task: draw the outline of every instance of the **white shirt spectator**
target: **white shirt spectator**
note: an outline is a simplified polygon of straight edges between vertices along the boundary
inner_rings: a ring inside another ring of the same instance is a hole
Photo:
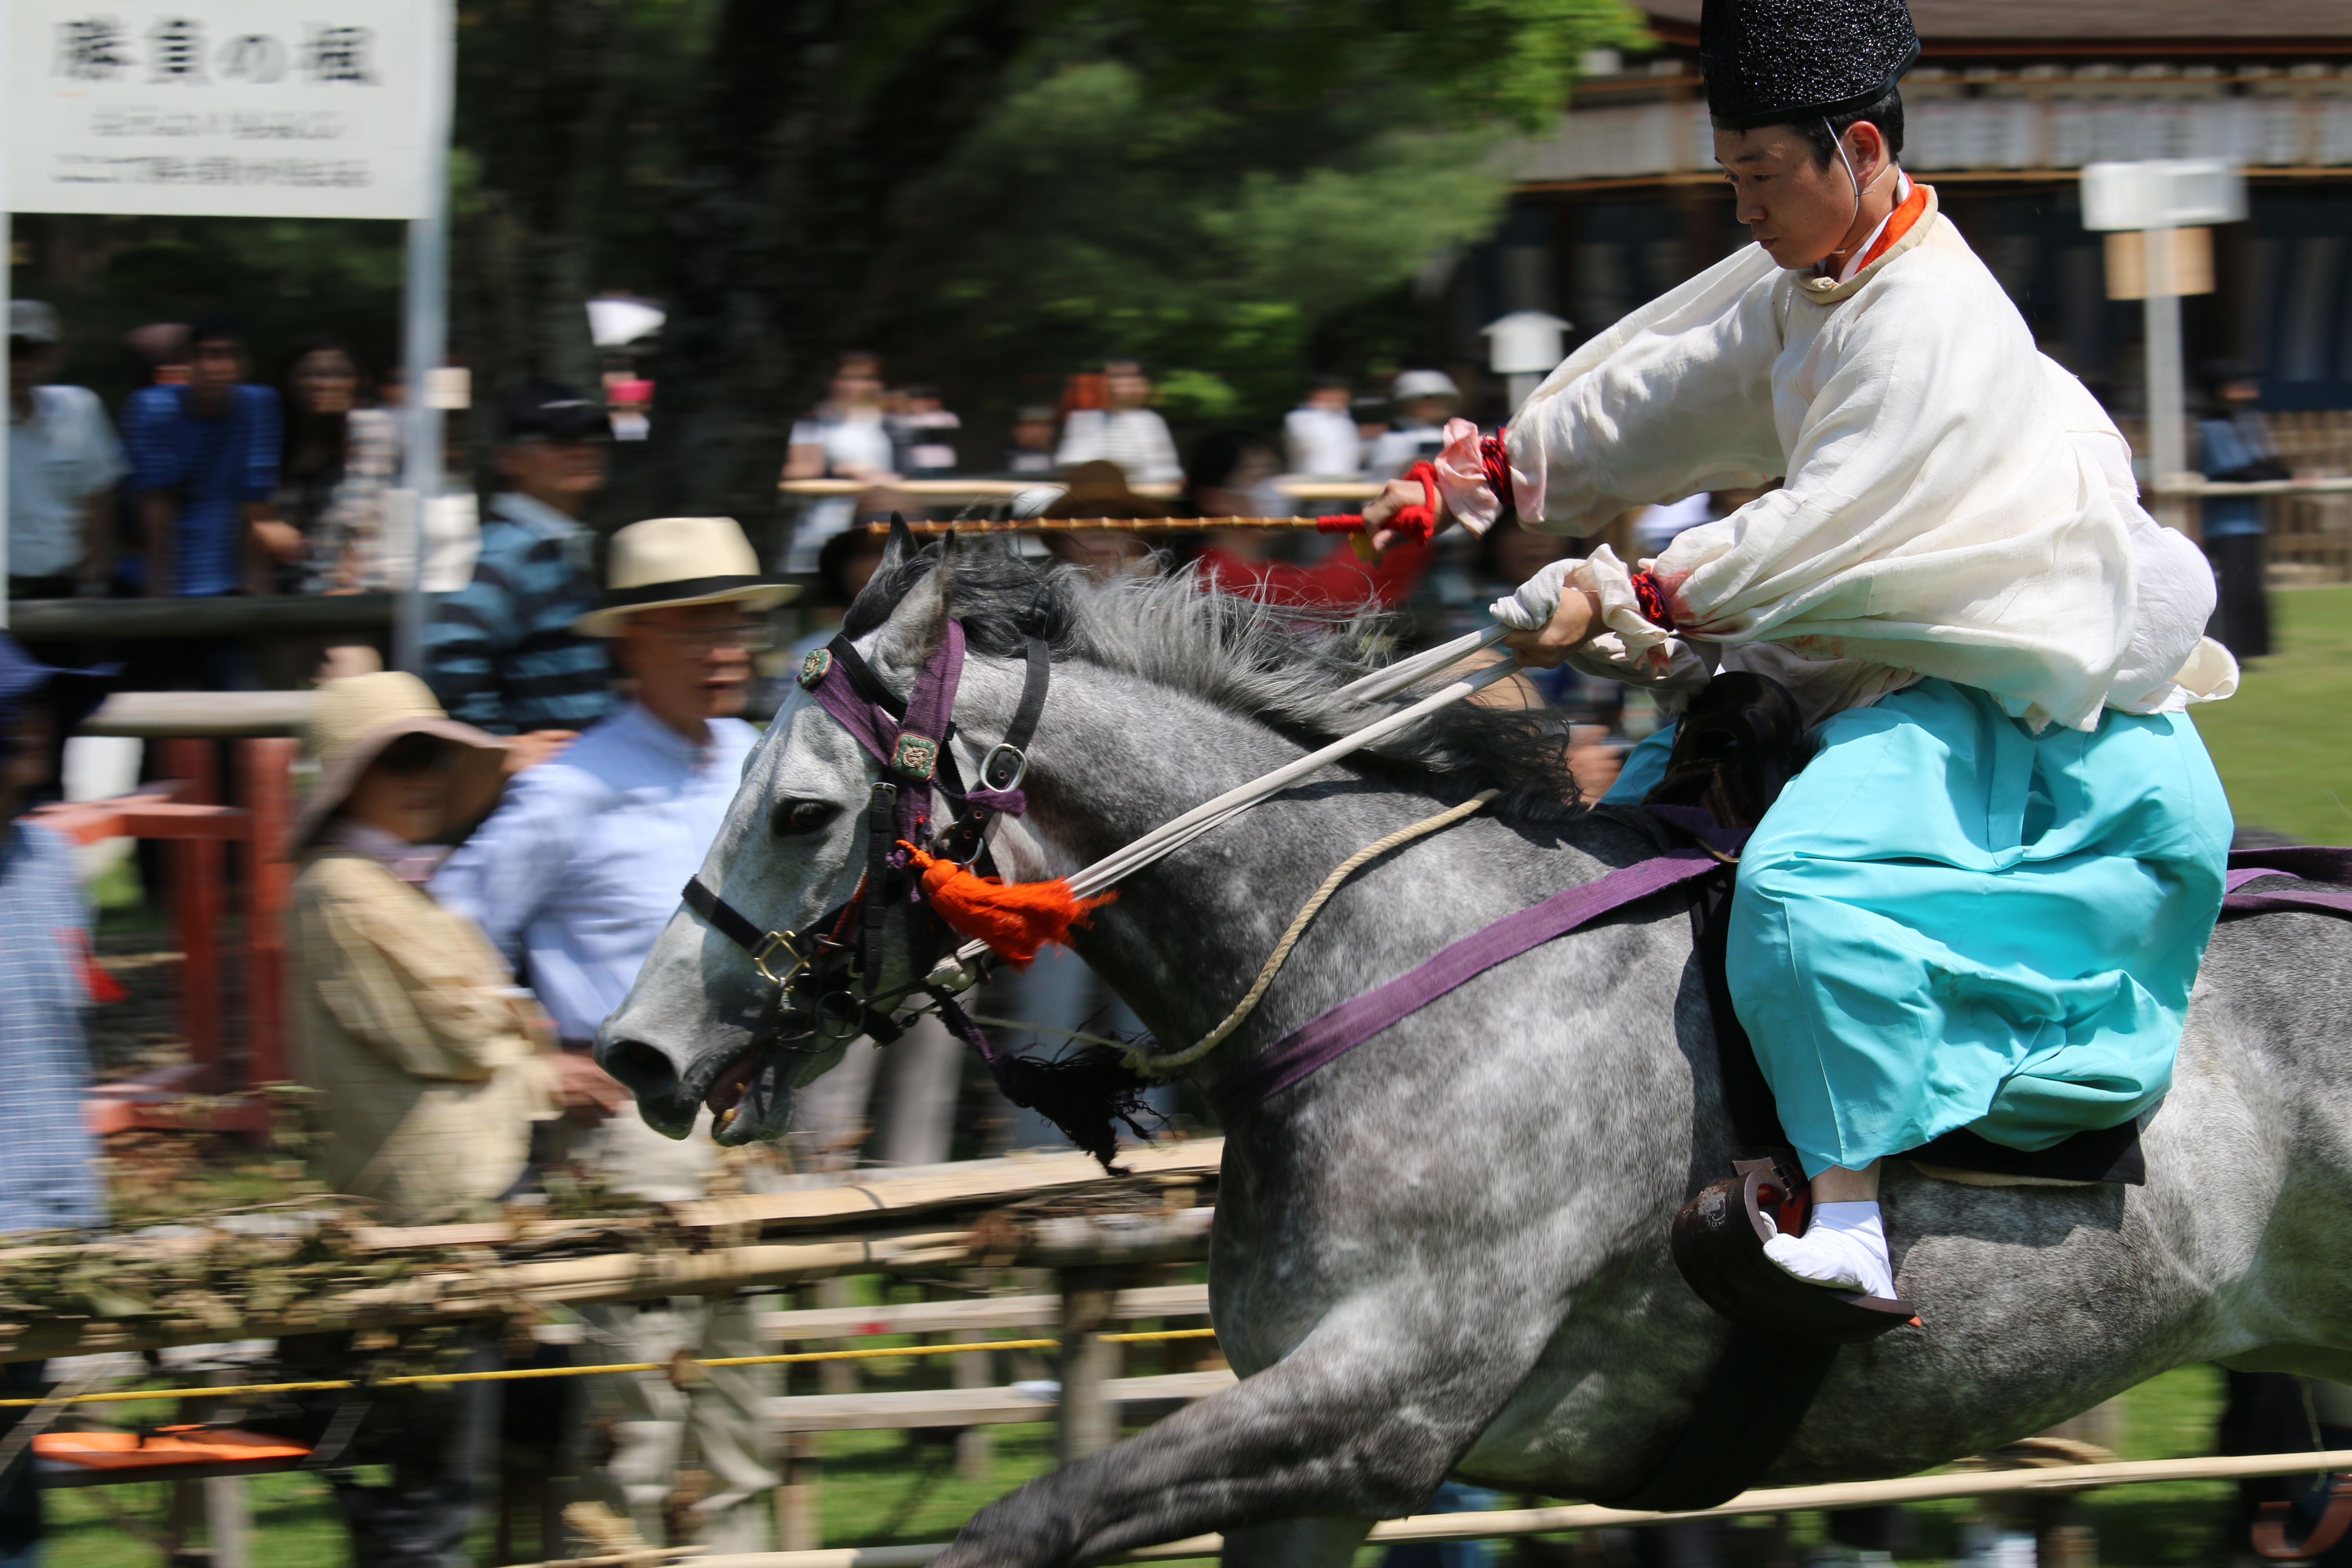
[[[1285,418],[1285,441],[1291,472],[1328,478],[1352,478],[1361,470],[1364,445],[1351,413],[1343,409],[1302,406],[1290,411]]]
[[[1181,480],[1182,472],[1172,438],[1164,420],[1155,411],[1141,408],[1122,410],[1076,410],[1068,416],[1055,458],[1056,467],[1066,468],[1086,461],[1108,460],[1117,464],[1126,474],[1130,484],[1173,483]]]
[[[1378,481],[1402,478],[1417,461],[1433,460],[1444,446],[1444,426],[1433,425],[1407,426],[1387,431],[1374,440],[1366,468],[1366,477]]]
[[[1638,559],[1651,559],[1663,552],[1675,537],[1693,527],[1715,521],[1712,496],[1707,492],[1702,491],[1678,501],[1645,507],[1633,526],[1633,544]]]
[[[60,576],[70,574],[84,562],[84,519],[89,497],[118,481],[128,469],[120,443],[99,399],[88,388],[44,384],[32,389],[33,409],[29,418],[10,421],[7,572],[15,577]]]
[[[789,436],[790,446],[817,446],[824,451],[828,475],[842,476],[853,471],[887,473],[894,468],[895,455],[889,433],[879,409],[855,408],[846,410],[821,410],[795,422]]]

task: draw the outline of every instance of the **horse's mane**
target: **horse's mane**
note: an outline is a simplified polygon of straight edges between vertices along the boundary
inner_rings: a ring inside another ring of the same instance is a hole
[[[1045,637],[1056,656],[1087,660],[1191,695],[1265,724],[1304,743],[1318,745],[1407,704],[1410,697],[1365,704],[1337,698],[1339,688],[1384,665],[1402,621],[1392,615],[1307,611],[1203,589],[1193,571],[1101,582],[1074,566],[1041,567],[995,545],[958,544],[948,599],[973,652],[1018,658],[1029,636]],[[1494,787],[1507,792],[1499,805],[1513,816],[1556,819],[1576,810],[1576,795],[1566,767],[1564,727],[1555,712],[1461,702],[1358,756],[1369,765],[1411,776],[1412,784],[1450,797]],[[850,612],[844,632],[856,637],[875,628],[910,588],[939,565],[940,551],[934,546],[885,567]]]

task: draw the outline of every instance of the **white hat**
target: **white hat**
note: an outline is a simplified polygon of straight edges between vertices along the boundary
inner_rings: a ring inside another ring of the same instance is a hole
[[[1399,402],[1427,397],[1442,397],[1458,400],[1461,395],[1457,384],[1441,370],[1407,370],[1396,377],[1391,391],[1391,399]]]
[[[452,823],[467,823],[479,817],[498,800],[507,742],[477,728],[450,720],[421,680],[406,672],[389,671],[323,681],[318,687],[303,736],[320,770],[291,830],[289,854],[299,854],[338,810],[375,758],[394,740],[415,732],[433,736],[460,748],[449,801]]]
[[[664,518],[632,523],[613,534],[607,565],[607,585],[604,605],[574,620],[571,629],[584,636],[614,637],[627,616],[656,608],[740,600],[755,613],[772,609],[797,595],[798,588],[772,582],[760,574],[756,554],[735,521],[729,518]]]
[[[44,301],[27,299],[18,299],[10,301],[10,337],[45,345],[54,345],[60,341],[62,334],[61,321],[55,309]]]

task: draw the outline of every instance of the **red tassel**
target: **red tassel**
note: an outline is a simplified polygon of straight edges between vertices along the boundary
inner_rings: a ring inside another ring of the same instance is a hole
[[[91,1002],[98,1005],[118,1004],[127,1000],[128,993],[124,986],[99,963],[87,931],[68,927],[65,933],[69,944],[77,949],[86,991]]]
[[[1071,928],[1087,924],[1092,910],[1115,900],[1115,892],[1084,900],[1073,896],[1066,879],[1014,884],[976,875],[964,866],[940,859],[901,841],[921,872],[923,888],[933,910],[959,934],[985,942],[995,953],[1018,967],[1026,967],[1047,942],[1067,945]]]

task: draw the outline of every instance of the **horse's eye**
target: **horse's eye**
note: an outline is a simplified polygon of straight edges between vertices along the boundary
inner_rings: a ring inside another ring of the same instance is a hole
[[[827,801],[801,799],[781,801],[772,812],[772,830],[776,837],[807,836],[820,831],[839,814],[840,807]]]

